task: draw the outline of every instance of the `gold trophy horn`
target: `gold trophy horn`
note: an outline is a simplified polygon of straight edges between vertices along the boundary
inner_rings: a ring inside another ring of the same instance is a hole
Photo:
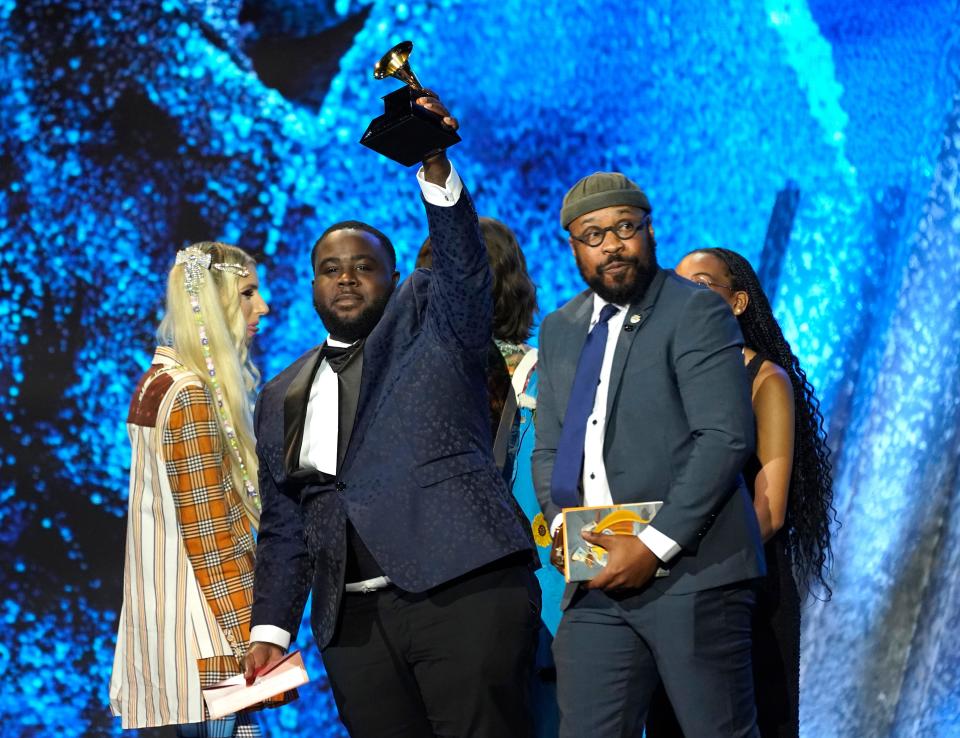
[[[379,80],[392,77],[417,90],[423,90],[422,85],[410,67],[408,60],[413,48],[412,41],[403,41],[389,50],[374,66],[374,77]]]
[[[360,140],[361,144],[405,166],[412,166],[441,151],[461,141],[460,136],[453,130],[444,126],[442,117],[415,102],[425,95],[424,87],[410,68],[408,60],[413,48],[412,41],[404,41],[391,48],[374,66],[374,77],[379,80],[392,77],[402,82],[403,86],[383,97],[384,113],[371,121]]]

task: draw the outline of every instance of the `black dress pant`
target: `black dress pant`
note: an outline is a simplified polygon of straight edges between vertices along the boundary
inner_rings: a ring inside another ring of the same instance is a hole
[[[460,738],[479,736],[520,738],[533,734],[529,695],[540,607],[539,584],[524,557],[511,556],[423,594],[408,593],[392,587],[369,593],[345,593],[335,636],[322,654],[340,716],[352,737],[363,738],[450,736]]]

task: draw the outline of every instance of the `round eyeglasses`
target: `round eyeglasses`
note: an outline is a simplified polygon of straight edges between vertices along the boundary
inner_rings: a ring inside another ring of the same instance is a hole
[[[644,226],[650,222],[649,214],[643,217],[640,221],[622,220],[611,226],[605,228],[595,227],[588,228],[578,236],[571,234],[573,239],[584,244],[589,247],[594,248],[598,247],[604,242],[607,232],[612,232],[619,240],[624,241],[634,237]]]

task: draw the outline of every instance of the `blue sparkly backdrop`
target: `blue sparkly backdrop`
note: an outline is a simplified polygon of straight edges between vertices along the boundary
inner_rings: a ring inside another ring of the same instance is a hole
[[[214,236],[256,252],[273,311],[258,341],[258,363],[269,377],[323,336],[310,304],[307,250],[317,235],[332,221],[360,216],[393,236],[405,274],[425,233],[411,174],[355,144],[391,84],[373,81],[370,66],[392,43],[413,38],[415,71],[441,93],[462,120],[464,139],[451,154],[483,212],[508,222],[520,236],[546,311],[573,295],[580,283],[557,223],[558,202],[569,183],[596,169],[619,168],[641,181],[654,203],[661,262],[669,266],[695,245],[735,247],[776,277],[775,309],[822,399],[835,453],[839,515],[835,598],[804,611],[803,736],[960,736],[960,534],[958,298],[960,279],[960,52],[956,4],[940,0],[745,0],[710,2],[566,0],[562,3],[332,0],[0,0],[0,578],[0,723],[10,736],[120,734],[106,707],[120,589],[128,452],[123,424],[129,391],[149,359],[165,274],[177,246]],[[273,735],[344,735],[321,675],[295,704],[259,718]],[[304,627],[299,638],[314,675],[323,671]],[[787,220],[775,205],[779,192],[793,192],[796,209]]]

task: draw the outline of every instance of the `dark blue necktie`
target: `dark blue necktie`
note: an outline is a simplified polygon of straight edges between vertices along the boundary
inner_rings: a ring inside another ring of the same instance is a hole
[[[580,504],[579,483],[583,465],[585,433],[587,421],[593,410],[598,385],[608,336],[608,321],[620,308],[608,303],[601,310],[598,321],[587,337],[579,358],[558,444],[551,480],[551,495],[554,503],[561,507],[575,507]]]

